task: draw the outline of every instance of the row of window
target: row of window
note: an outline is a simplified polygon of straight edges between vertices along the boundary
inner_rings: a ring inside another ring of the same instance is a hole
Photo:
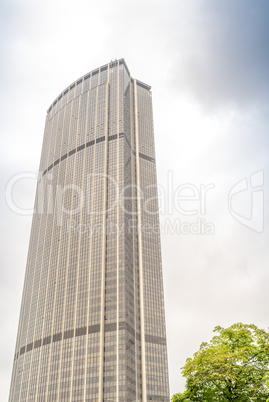
[[[90,141],[85,144],[83,144],[76,148],[63,155],[62,157],[58,159],[46,169],[43,172],[42,176],[43,176],[47,173],[55,166],[59,164],[59,162],[64,160],[69,156],[71,156],[77,152],[78,152],[85,149],[86,148],[98,143],[106,141],[105,140],[105,136],[103,136],[96,139],[97,140],[92,140]],[[139,157],[148,161],[155,163],[155,159],[141,153],[139,153]],[[117,139],[117,134],[116,134],[109,136],[108,139],[109,141]],[[120,133],[119,136],[120,138],[124,137],[124,133]],[[134,156],[135,155],[135,151],[133,151]]]
[[[100,324],[96,324],[88,327],[88,332],[87,327],[77,328],[75,331],[74,329],[65,331],[64,334],[60,333],[48,336],[42,339],[37,340],[34,342],[30,343],[26,346],[24,346],[20,349],[20,353],[18,352],[14,355],[16,360],[20,354],[21,355],[33,349],[39,348],[43,345],[44,346],[50,344],[50,343],[72,338],[76,335],[76,337],[94,333],[100,332]],[[164,338],[145,334],[145,341],[148,343],[154,343],[162,345],[166,345],[166,339]],[[131,334],[135,337],[135,331],[127,322],[123,321],[124,322],[119,322],[119,330],[125,329]],[[106,324],[104,329],[106,332],[116,331],[117,327],[117,323],[110,323]],[[137,340],[140,340],[140,334],[137,333],[136,336]]]
[[[72,155],[86,148],[98,143],[106,141],[105,140],[105,136],[103,136],[96,139],[97,140],[92,140],[88,142],[85,144],[83,144],[76,148],[70,151],[69,152],[68,154],[64,154],[62,157],[57,160],[52,164],[45,170],[43,172],[42,176],[43,176],[48,172],[55,166],[59,164],[59,162],[65,160],[67,157]],[[108,139],[109,141],[117,139],[117,135],[116,134],[108,137]],[[119,135],[120,138],[124,136],[123,132],[122,134],[121,132]]]

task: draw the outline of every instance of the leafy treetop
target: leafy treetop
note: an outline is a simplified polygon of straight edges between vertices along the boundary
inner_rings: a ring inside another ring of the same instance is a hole
[[[211,402],[216,401],[220,402],[233,401],[243,402],[248,401],[269,401],[269,334],[253,325],[249,325],[238,323],[226,329],[218,326],[213,331],[219,334],[214,336],[209,343],[202,343],[198,352],[195,353],[192,359],[188,358],[185,365],[181,370],[183,375],[186,379],[186,391],[183,393],[175,394],[172,398],[172,402],[189,401]]]

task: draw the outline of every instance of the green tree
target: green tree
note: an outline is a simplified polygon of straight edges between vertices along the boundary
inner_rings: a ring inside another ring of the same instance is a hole
[[[197,401],[204,402],[219,401],[217,402],[236,401],[240,402],[251,401],[269,401],[269,334],[253,325],[246,325],[241,323],[237,323],[226,329],[218,326],[213,331],[219,334],[214,336],[209,343],[202,343],[198,352],[195,353],[192,359],[187,359],[185,366],[181,369],[183,376],[187,379],[186,384],[186,391],[183,393],[175,394],[172,398],[172,402],[177,402],[181,401],[190,402]]]

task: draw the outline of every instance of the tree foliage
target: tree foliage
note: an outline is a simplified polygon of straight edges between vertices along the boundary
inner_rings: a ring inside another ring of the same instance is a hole
[[[269,400],[269,390],[268,386],[269,370],[269,334],[253,325],[246,325],[241,323],[237,323],[226,329],[218,326],[213,331],[219,334],[214,336],[209,343],[202,343],[198,352],[195,353],[192,359],[187,359],[185,366],[181,369],[183,376],[187,379],[185,392],[177,394],[172,397],[172,402],[180,402],[178,401],[192,402],[197,401],[204,402],[219,401],[217,402],[236,401],[240,402],[251,401],[255,401],[260,402]]]

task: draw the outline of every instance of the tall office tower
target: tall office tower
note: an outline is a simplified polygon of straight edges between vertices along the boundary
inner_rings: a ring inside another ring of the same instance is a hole
[[[149,86],[131,77],[125,62],[122,58],[103,66],[80,78],[63,91],[48,109],[30,242],[9,401],[68,401],[72,402],[85,401],[94,402],[169,401],[168,375],[159,225],[151,94]]]

